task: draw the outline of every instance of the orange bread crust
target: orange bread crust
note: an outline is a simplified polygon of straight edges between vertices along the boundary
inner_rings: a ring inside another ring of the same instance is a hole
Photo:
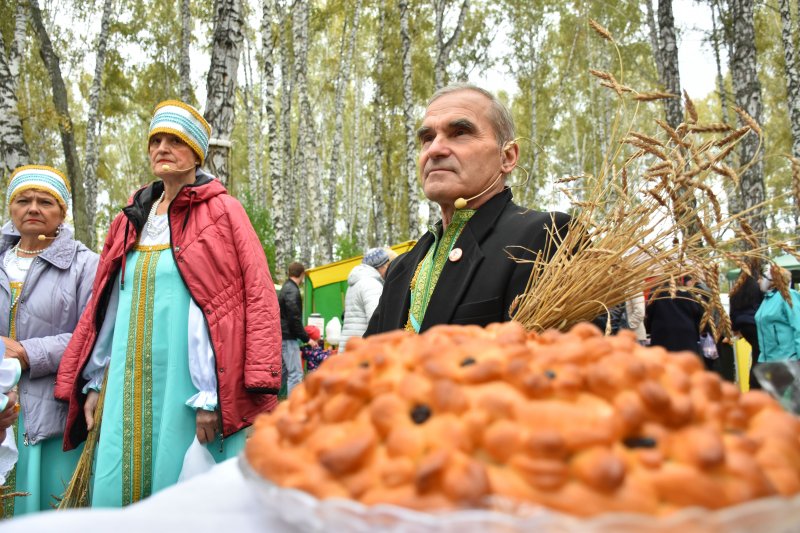
[[[272,413],[259,416],[245,453],[253,469],[280,486],[300,489],[321,498],[350,498],[367,504],[388,503],[425,511],[464,508],[538,504],[583,517],[616,510],[663,516],[687,506],[719,508],[770,495],[791,495],[800,491],[800,422],[762,391],[740,394],[737,387],[704,370],[696,355],[640,346],[628,332],[604,338],[594,326],[582,323],[568,332],[527,333],[514,322],[487,326],[438,326],[421,335],[396,332],[348,342],[348,352],[328,359]]]

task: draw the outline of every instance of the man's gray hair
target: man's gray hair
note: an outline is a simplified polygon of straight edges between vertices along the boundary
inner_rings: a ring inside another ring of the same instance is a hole
[[[490,109],[488,113],[489,120],[492,124],[498,144],[502,147],[507,143],[515,138],[515,129],[513,119],[507,107],[490,92],[478,86],[468,83],[455,83],[442,88],[435,92],[426,104],[430,106],[434,101],[443,96],[457,92],[464,91],[471,91],[476,92],[486,97],[490,102]]]

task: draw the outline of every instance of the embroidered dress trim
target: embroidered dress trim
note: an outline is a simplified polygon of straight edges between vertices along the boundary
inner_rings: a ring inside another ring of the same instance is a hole
[[[156,269],[160,253],[170,246],[143,247],[151,249],[141,251],[136,263],[132,299],[134,308],[131,313],[128,334],[128,349],[125,368],[123,441],[122,504],[127,505],[150,495],[152,484],[152,350],[153,313]]]
[[[134,248],[135,251],[146,252],[162,251],[170,248],[170,246],[167,242],[167,244],[155,245],[141,245],[137,244]]]
[[[410,284],[411,292],[411,301],[408,320],[404,329],[419,333],[429,302],[448,257],[463,229],[476,211],[469,209],[455,210],[452,220],[440,238],[438,232],[438,228],[432,226],[428,229],[434,235],[434,242],[424,258],[419,264]]]
[[[22,292],[23,282],[15,281],[10,281],[11,297],[11,302],[9,320],[9,328],[8,337],[16,340],[16,316],[18,305],[19,296]],[[10,518],[14,516],[15,502],[15,498],[4,498],[0,507],[0,518]],[[15,492],[16,488],[16,464],[8,474],[5,486],[10,487],[7,492]],[[13,435],[18,435],[18,418],[12,424]]]

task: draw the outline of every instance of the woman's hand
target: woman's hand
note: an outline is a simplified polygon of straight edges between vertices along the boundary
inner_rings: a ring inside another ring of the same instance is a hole
[[[0,442],[5,439],[6,430],[11,427],[15,420],[17,419],[19,410],[18,403],[18,396],[16,392],[12,391],[6,393],[8,400],[6,406],[2,412],[0,412]]]
[[[25,370],[29,368],[29,362],[26,351],[21,343],[8,337],[2,336],[2,340],[5,345],[5,357],[17,359],[19,362],[22,369]]]
[[[95,426],[94,416],[98,401],[99,397],[99,392],[93,390],[89,390],[84,406],[84,414],[86,421],[87,431],[91,430]]]
[[[219,413],[217,410],[213,411],[209,411],[201,409],[197,409],[196,414],[196,435],[200,444],[205,444],[213,441],[221,426]]]

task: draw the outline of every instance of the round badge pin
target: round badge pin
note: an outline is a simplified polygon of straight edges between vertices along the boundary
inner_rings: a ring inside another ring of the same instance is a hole
[[[451,250],[448,257],[451,262],[456,262],[460,260],[462,256],[463,251],[459,248],[453,248],[455,249]]]

